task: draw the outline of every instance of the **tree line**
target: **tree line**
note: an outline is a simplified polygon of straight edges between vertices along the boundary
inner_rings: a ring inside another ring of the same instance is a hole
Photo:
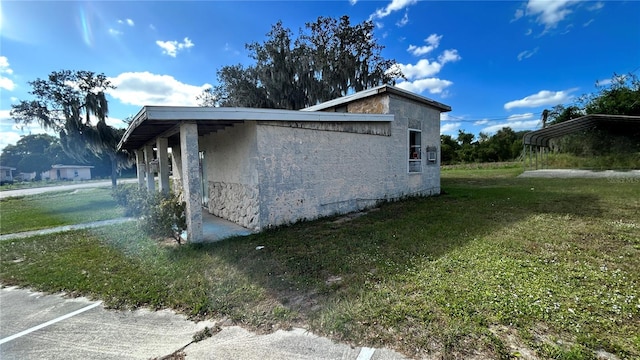
[[[481,132],[477,138],[474,134],[459,130],[457,137],[449,135],[441,135],[441,163],[446,164],[484,162],[498,162],[514,160],[518,158],[522,152],[523,143],[522,140],[524,135],[527,131],[514,132],[510,127],[504,127],[491,136]]]
[[[307,23],[297,36],[280,22],[274,24],[263,43],[254,42],[245,45],[255,63],[249,66],[237,65],[224,66],[217,71],[218,85],[205,91],[199,98],[201,106],[246,107],[271,108],[297,110],[383,84],[393,84],[396,79],[404,77],[395,60],[383,58],[382,53],[384,46],[378,43],[373,33],[375,26],[371,20],[353,25],[347,15],[338,19],[320,16],[316,21]]]

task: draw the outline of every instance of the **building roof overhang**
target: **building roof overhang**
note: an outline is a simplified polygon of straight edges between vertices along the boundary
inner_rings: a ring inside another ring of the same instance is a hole
[[[548,147],[551,139],[560,137],[599,126],[616,127],[623,126],[640,127],[640,116],[615,115],[597,114],[591,114],[557,124],[552,125],[542,129],[526,133],[523,138],[524,145],[530,145],[535,146]]]
[[[221,130],[227,127],[247,121],[274,121],[297,122],[390,122],[394,120],[394,115],[384,114],[361,114],[326,112],[307,112],[291,110],[244,108],[200,107],[186,106],[144,106],[133,119],[126,131],[118,146],[118,149],[134,150],[152,142],[159,137],[165,137],[169,138],[179,133],[179,125],[183,122],[193,122],[198,124],[198,132],[200,136]]]
[[[373,96],[378,94],[387,93],[392,94],[406,98],[437,109],[442,112],[447,112],[451,111],[451,107],[449,106],[433,100],[394,86],[388,85],[383,85],[365,90],[349,95],[325,102],[300,110],[303,111],[319,111],[334,107],[344,105],[357,100]]]
[[[54,164],[53,166],[52,164],[52,169],[77,169],[94,168],[94,166],[88,165],[68,165],[58,164]]]

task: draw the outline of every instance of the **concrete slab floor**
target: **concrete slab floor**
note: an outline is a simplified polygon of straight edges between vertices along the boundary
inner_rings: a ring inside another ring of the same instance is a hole
[[[245,236],[253,234],[254,232],[230,221],[217,217],[211,214],[205,209],[203,209],[203,233],[204,241],[207,242],[219,241],[230,237],[239,236]]]

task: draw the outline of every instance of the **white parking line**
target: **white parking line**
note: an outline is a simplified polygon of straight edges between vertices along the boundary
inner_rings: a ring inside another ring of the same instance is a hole
[[[375,352],[376,349],[374,348],[362,347],[356,360],[370,360]]]
[[[53,324],[58,322],[69,318],[94,308],[102,304],[102,300],[95,303],[65,315],[59,317],[39,325],[33,327],[21,332],[11,336],[1,339],[0,340],[0,345],[18,338]]]

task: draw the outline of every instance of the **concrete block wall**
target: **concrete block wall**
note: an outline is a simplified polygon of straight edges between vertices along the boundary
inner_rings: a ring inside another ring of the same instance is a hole
[[[391,113],[395,115],[393,122],[373,126],[366,123],[332,124],[296,123],[272,121],[253,122],[249,121],[199,138],[199,149],[205,152],[205,189],[209,196],[208,208],[211,213],[257,231],[271,227],[303,220],[355,211],[373,206],[382,200],[392,200],[406,196],[439,194],[440,190],[440,159],[431,164],[426,161],[425,146],[436,146],[439,152],[440,112],[423,104],[391,94],[382,94],[351,103],[346,107],[349,113]],[[422,173],[408,173],[408,128],[422,129]]]
[[[428,164],[423,151],[423,173],[408,173],[408,126],[421,130],[423,150],[425,146],[439,146],[439,131],[440,111],[416,102],[387,94],[348,104],[347,111],[355,113],[386,111],[395,115],[395,119],[391,124],[391,136],[386,136],[330,131],[324,131],[268,125],[259,126],[257,136],[259,159],[258,167],[261,229],[297,221],[361,210],[374,205],[381,200],[391,200],[414,195],[431,195],[440,193],[439,162]]]
[[[410,100],[391,94],[390,101],[389,112],[395,114],[396,124],[392,131],[405,132],[405,137],[403,147],[408,150],[408,128],[421,130],[422,162],[422,173],[418,174],[407,174],[408,180],[409,192],[418,195],[433,195],[440,194],[440,111],[411,100]],[[437,154],[436,162],[431,163],[427,161],[426,147],[435,147]],[[406,163],[408,154],[404,151],[403,155]]]
[[[261,206],[260,213],[262,229],[305,219],[312,219],[337,213],[345,213],[373,205],[390,190],[394,188],[397,175],[390,170],[391,154],[385,151],[391,138],[387,136],[358,134],[342,132],[297,129],[275,126],[260,126],[258,133],[258,146],[261,161],[259,165],[260,171],[259,193]]]
[[[208,209],[211,214],[234,222],[244,227],[258,231],[260,227],[258,193],[258,178],[256,166],[257,157],[256,138],[256,122],[246,122],[200,137],[200,151],[204,151],[205,163],[205,191],[208,191]]]
[[[209,194],[210,198],[209,205],[209,212],[214,215],[234,222],[246,228],[253,230],[259,230],[259,208],[258,187],[244,184],[234,183],[209,181]]]

